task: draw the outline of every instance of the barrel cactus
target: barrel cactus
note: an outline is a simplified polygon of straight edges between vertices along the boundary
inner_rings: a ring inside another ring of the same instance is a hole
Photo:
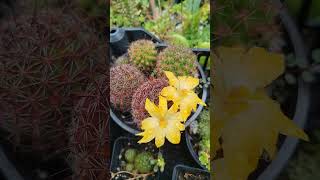
[[[156,66],[157,76],[160,77],[164,75],[163,71],[169,71],[173,72],[176,76],[197,76],[197,67],[196,63],[197,59],[196,55],[188,48],[187,48],[180,46],[169,46],[161,52],[160,53],[158,57]]]
[[[132,109],[131,108],[132,97],[137,88],[144,83],[146,78],[145,78],[144,74],[135,67],[131,65],[127,64],[123,64],[111,68],[110,73],[110,100],[113,106],[114,107],[119,110],[124,112],[128,112]]]
[[[167,80],[163,78],[158,78],[160,79],[151,79],[140,86],[136,91],[133,96],[132,103],[132,113],[134,120],[134,121],[138,127],[140,127],[142,120],[148,117],[149,117],[148,113],[145,109],[145,102],[148,97],[152,102],[158,103],[158,97],[161,91],[164,87],[168,86],[168,84]]]
[[[90,27],[78,17],[73,16],[57,11],[52,12],[48,10],[44,12],[39,12],[35,15],[26,15],[13,18],[6,23],[1,25],[0,30],[0,67],[0,85],[1,89],[0,93],[1,101],[8,105],[0,110],[2,114],[0,126],[1,130],[9,135],[1,137],[10,141],[18,152],[31,152],[36,153],[40,158],[40,155],[46,156],[50,153],[57,152],[62,149],[65,149],[68,139],[66,135],[66,127],[70,124],[71,118],[70,112],[73,104],[76,100],[76,96],[82,92],[86,87],[88,83],[94,81],[97,76],[105,71],[106,52],[105,45],[99,40],[98,33]]]
[[[130,61],[142,71],[146,73],[150,73],[154,68],[156,64],[157,55],[157,51],[153,42],[149,40],[138,40],[130,44],[130,46],[128,52],[130,59]]]

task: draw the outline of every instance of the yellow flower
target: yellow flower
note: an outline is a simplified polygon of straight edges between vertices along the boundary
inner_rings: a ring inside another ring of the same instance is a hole
[[[179,107],[172,105],[168,111],[167,104],[167,99],[159,95],[159,106],[157,106],[147,98],[145,104],[145,108],[151,117],[149,117],[143,120],[141,125],[142,133],[137,134],[137,136],[144,136],[138,143],[147,143],[154,139],[155,139],[155,143],[158,148],[164,144],[166,138],[173,144],[180,144],[181,135],[180,131],[183,131],[185,127],[184,128],[183,120],[181,116],[180,112],[177,112]]]
[[[161,95],[165,97],[169,100],[173,102],[175,106],[180,106],[180,110],[184,121],[188,118],[192,111],[196,111],[197,105],[199,104],[205,106],[207,105],[198,97],[198,95],[194,92],[194,88],[198,86],[199,84],[199,80],[200,79],[189,76],[182,76],[176,77],[172,72],[166,71],[165,72],[165,73],[169,81],[169,86],[164,88],[161,92]]]

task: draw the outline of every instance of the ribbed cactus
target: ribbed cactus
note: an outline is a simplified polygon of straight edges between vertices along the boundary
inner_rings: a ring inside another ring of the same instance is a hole
[[[157,51],[153,42],[149,40],[138,40],[130,44],[130,46],[128,52],[130,59],[131,63],[138,67],[140,70],[146,73],[150,73],[154,68],[156,64],[157,55]]]
[[[134,120],[134,121],[138,127],[140,127],[141,121],[149,116],[148,112],[145,109],[145,102],[148,97],[152,102],[158,103],[158,97],[161,91],[164,87],[168,86],[168,81],[164,78],[160,78],[162,79],[151,79],[140,86],[136,91],[133,96],[132,103],[132,113]]]
[[[275,17],[277,13],[276,8],[270,0],[215,0],[213,6],[212,23],[214,34],[214,43],[217,45],[237,45],[239,44],[251,46],[256,45],[265,47],[269,47],[271,40],[280,36],[280,29]]]
[[[81,99],[74,109],[73,113],[74,115],[73,121],[70,128],[70,141],[69,145],[71,152],[69,157],[69,161],[73,171],[73,180],[103,180],[110,179],[109,169],[110,157],[109,123],[108,94],[108,77],[103,77],[96,85],[89,87],[85,97]]]
[[[72,119],[70,113],[73,103],[77,100],[76,95],[81,93],[86,87],[88,83],[94,81],[98,74],[105,72],[106,51],[104,43],[98,40],[98,34],[77,17],[64,14],[58,11],[38,12],[35,16],[20,16],[10,20],[0,28],[0,75],[0,96],[3,103],[7,104],[5,108],[0,110],[2,114],[0,126],[1,130],[8,133],[8,137],[2,136],[1,138],[8,139],[19,151],[36,153],[39,158],[42,155],[47,156],[60,150],[65,149],[68,141],[66,134],[66,129]]]
[[[146,79],[143,73],[134,66],[127,64],[123,64],[111,68],[110,71],[110,100],[114,108],[115,108],[124,112],[128,112],[132,109],[131,108],[132,97],[137,88],[144,83]]]
[[[197,56],[188,48],[187,48],[180,46],[169,46],[161,52],[160,53],[158,57],[157,62],[156,69],[158,77],[160,77],[164,75],[163,71],[169,71],[173,72],[176,76],[197,76],[197,64],[196,66]]]

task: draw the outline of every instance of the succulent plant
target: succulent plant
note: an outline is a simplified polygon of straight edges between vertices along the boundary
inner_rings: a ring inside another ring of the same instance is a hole
[[[151,79],[146,82],[139,87],[136,91],[133,96],[132,103],[132,113],[134,120],[134,121],[138,127],[140,127],[142,120],[148,117],[149,117],[148,113],[145,109],[145,102],[148,97],[152,102],[158,103],[158,97],[161,91],[164,87],[168,86],[168,84],[167,80],[163,78],[158,78],[160,79]]]
[[[157,59],[156,72],[157,70],[157,76],[160,77],[164,75],[163,71],[169,71],[173,72],[176,76],[197,76],[197,64],[196,66],[197,56],[188,48],[187,48],[180,46],[169,46],[160,53]]]
[[[7,105],[6,109],[1,109],[3,115],[0,126],[1,130],[9,134],[5,137],[13,144],[17,151],[26,152],[32,152],[37,154],[37,156],[43,155],[47,157],[60,150],[65,148],[68,141],[66,134],[66,129],[71,120],[70,110],[76,99],[76,95],[82,92],[87,86],[88,82],[94,81],[97,75],[106,72],[103,68],[106,60],[104,44],[98,40],[98,33],[77,17],[66,14],[58,11],[49,11],[39,12],[35,15],[31,16],[27,15],[16,17],[11,19],[0,27],[0,32],[1,36],[0,41],[0,75],[1,73],[0,84],[1,89],[0,93],[1,101]]]
[[[134,162],[134,160],[137,154],[137,150],[135,149],[129,148],[131,149],[127,149],[125,152],[125,157],[126,161],[130,163]]]
[[[134,166],[136,170],[140,173],[148,173],[152,171],[153,169],[152,159],[153,161],[154,159],[152,153],[148,152],[141,152],[135,157]]]
[[[117,109],[122,111],[127,112],[131,110],[131,107],[132,97],[135,91],[144,83],[146,79],[143,73],[134,66],[127,64],[122,64],[124,65],[119,65],[111,68],[110,71],[110,100],[113,106]]]
[[[251,46],[257,45],[258,46],[269,47],[272,40],[281,36],[279,24],[276,20],[277,11],[275,5],[269,0],[236,0],[238,1],[230,0],[216,0],[213,6],[212,23],[215,28],[214,33],[214,40],[215,44],[224,45],[237,45],[239,44]]]
[[[130,59],[131,63],[135,65],[137,67],[142,71],[148,73],[150,73],[154,68],[156,64],[157,56],[157,51],[153,42],[149,40],[138,40],[130,44],[130,46],[128,52]]]
[[[73,179],[80,180],[101,180],[110,179],[109,169],[110,157],[109,125],[109,110],[107,101],[108,97],[109,86],[107,77],[102,77],[101,80],[97,81],[96,85],[89,86],[85,96],[81,99],[74,109],[73,114],[73,120],[69,132],[70,141],[69,145],[70,149],[69,161],[73,171]]]
[[[209,139],[210,137],[210,115],[208,110],[204,110],[200,113],[199,118],[199,133],[202,138]]]

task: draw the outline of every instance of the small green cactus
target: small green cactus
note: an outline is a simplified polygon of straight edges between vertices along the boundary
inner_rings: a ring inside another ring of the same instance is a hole
[[[135,159],[134,164],[134,165],[136,169],[139,173],[148,173],[152,171],[153,170],[153,166],[151,162],[155,160],[154,159],[153,155],[149,152],[143,152],[139,154],[138,154]]]
[[[134,169],[134,165],[129,163],[127,164],[126,165],[125,170],[129,172],[132,172]]]
[[[126,112],[130,111],[132,99],[132,97],[135,91],[140,85],[144,83],[146,79],[143,73],[140,71],[134,66],[127,64],[123,64],[111,68],[110,71],[110,100],[113,106],[117,109],[121,111]]]
[[[159,54],[157,61],[157,68],[156,66],[157,76],[159,77],[163,76],[163,72],[165,71],[169,71],[173,72],[176,76],[197,76],[197,67],[196,63],[197,59],[196,55],[188,48],[187,48],[180,46],[169,46]]]
[[[131,149],[127,149],[125,153],[125,157],[126,161],[130,163],[134,162],[134,160],[137,154],[137,150],[135,149],[129,148]]]
[[[128,53],[130,58],[130,62],[140,69],[142,71],[146,73],[150,73],[154,68],[156,64],[157,51],[153,42],[149,40],[139,40],[132,43],[131,44],[129,48]]]

